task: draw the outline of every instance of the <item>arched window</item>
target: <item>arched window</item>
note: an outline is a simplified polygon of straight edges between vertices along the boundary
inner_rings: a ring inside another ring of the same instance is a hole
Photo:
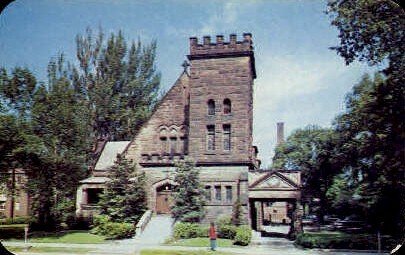
[[[225,99],[224,100],[223,104],[224,110],[224,114],[230,114],[231,112],[231,100],[227,98]]]
[[[215,101],[212,99],[210,99],[207,104],[208,106],[208,115],[215,115]]]

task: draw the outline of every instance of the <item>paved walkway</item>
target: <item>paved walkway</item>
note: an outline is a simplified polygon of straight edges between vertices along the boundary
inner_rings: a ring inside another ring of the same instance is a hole
[[[145,229],[142,233],[139,238],[136,239],[137,243],[148,245],[156,245],[163,244],[165,240],[171,236],[173,227],[173,220],[171,215],[153,215],[150,221],[147,225]]]
[[[101,244],[74,244],[52,243],[30,243],[29,245],[33,247],[45,247],[82,248],[92,250],[84,254],[88,255],[130,255],[139,254],[139,250],[145,249],[181,250],[204,251],[208,250],[208,247],[188,247],[174,246],[154,245],[140,244],[139,240],[131,239],[118,241],[111,241]],[[219,247],[217,251],[227,252],[239,255],[319,255],[375,255],[378,254],[374,252],[350,251],[339,251],[325,250],[309,249],[305,250],[299,249],[283,241],[271,239],[263,245],[253,245],[246,247]],[[25,247],[26,245],[22,242],[2,242],[6,246],[12,246]],[[42,255],[42,253],[23,252],[19,252],[18,255]],[[61,253],[47,253],[47,255],[59,255],[76,254],[63,252]],[[270,243],[276,244],[278,245],[270,245]]]
[[[170,217],[159,215],[153,217],[145,230],[139,238],[133,239],[128,239],[116,241],[110,241],[100,244],[75,244],[53,243],[29,243],[28,245],[34,247],[47,247],[70,248],[81,248],[91,250],[85,255],[132,255],[140,254],[140,251],[144,249],[182,250],[199,251],[206,251],[209,247],[193,247],[171,246],[162,245],[165,239],[171,235],[172,221]],[[217,251],[228,252],[237,255],[372,255],[378,254],[374,252],[352,251],[341,251],[325,250],[309,249],[305,250],[297,248],[293,244],[293,242],[283,238],[265,237],[261,237],[258,232],[253,231],[252,244],[247,247],[219,247]],[[20,242],[3,242],[4,246],[26,247],[27,244]],[[76,253],[69,253],[65,252],[59,253],[47,253],[47,255],[71,255]],[[40,253],[26,252],[19,252],[18,255],[40,255]]]

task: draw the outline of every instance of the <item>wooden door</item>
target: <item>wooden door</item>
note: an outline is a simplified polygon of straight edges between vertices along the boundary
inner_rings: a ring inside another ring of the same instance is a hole
[[[171,212],[170,207],[171,209],[172,200],[171,195],[171,191],[159,191],[161,192],[157,192],[156,203],[156,212],[159,214],[168,214]]]

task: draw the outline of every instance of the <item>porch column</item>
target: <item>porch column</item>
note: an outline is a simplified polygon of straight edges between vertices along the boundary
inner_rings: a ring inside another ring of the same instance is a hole
[[[303,212],[303,208],[300,202],[298,200],[292,203],[291,226],[290,224],[290,230],[288,235],[290,239],[295,239],[298,234],[303,232],[302,222]]]
[[[294,226],[295,236],[298,234],[303,232],[302,220],[303,214],[304,212],[303,207],[300,202],[301,201],[297,201],[296,204],[295,213]]]
[[[87,188],[85,188],[83,189],[82,198],[82,204],[88,204],[88,195]]]
[[[259,201],[255,203],[256,210],[257,214],[257,231],[261,231],[263,230],[262,227],[263,220],[262,207],[262,202],[259,202]]]

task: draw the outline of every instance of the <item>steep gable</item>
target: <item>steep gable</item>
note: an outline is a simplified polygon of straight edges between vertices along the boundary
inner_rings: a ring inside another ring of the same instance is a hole
[[[127,158],[139,163],[147,161],[162,161],[162,157],[166,156],[169,152],[164,147],[163,141],[161,139],[165,136],[167,144],[171,138],[172,139],[176,138],[177,147],[176,148],[176,154],[180,154],[184,148],[180,143],[185,142],[181,139],[187,139],[188,135],[188,118],[189,96],[189,77],[187,73],[183,72],[172,87],[162,99],[149,119],[144,124],[138,133],[131,142],[127,148],[126,157]]]

